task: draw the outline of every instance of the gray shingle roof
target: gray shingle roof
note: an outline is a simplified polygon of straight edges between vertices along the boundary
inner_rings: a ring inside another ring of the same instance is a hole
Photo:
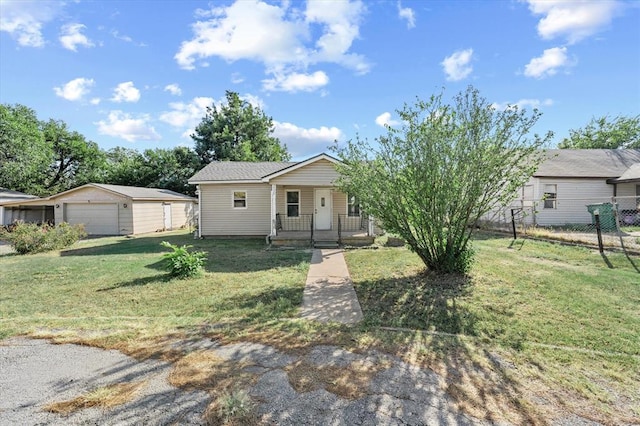
[[[558,149],[556,150],[548,150],[546,154],[547,160],[542,163],[539,168],[534,174],[535,177],[571,177],[584,178],[588,177],[599,178],[615,178],[619,177],[629,169],[632,165],[640,163],[640,149],[623,149],[619,150],[605,149],[595,149],[573,150]]]
[[[168,200],[193,200],[195,198],[166,189],[154,188],[137,187],[117,185],[101,184],[89,184],[93,186],[118,193],[132,199],[145,199]]]
[[[209,181],[213,182],[220,181],[259,181],[264,177],[296,164],[298,162],[241,162],[223,161],[221,162],[212,162],[189,179],[189,182],[202,182]]]
[[[33,199],[38,198],[38,197],[20,192],[11,190],[4,188],[0,187],[0,202],[11,202],[20,200]]]
[[[631,182],[640,181],[640,163],[636,163],[627,169],[619,178],[614,180],[614,182]]]

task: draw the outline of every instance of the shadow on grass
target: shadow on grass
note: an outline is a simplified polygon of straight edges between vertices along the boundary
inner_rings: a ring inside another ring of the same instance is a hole
[[[146,267],[156,270],[165,270],[162,255],[171,251],[161,246],[161,242],[165,241],[178,246],[189,245],[189,252],[202,251],[207,253],[207,260],[204,266],[206,272],[216,272],[229,273],[262,271],[276,268],[301,266],[309,262],[311,254],[303,250],[291,250],[283,251],[267,250],[263,239],[214,239],[194,240],[190,234],[160,234],[134,238],[118,237],[111,237],[87,242],[92,246],[86,247],[73,248],[61,252],[61,256],[97,256],[149,254],[158,254],[158,261]]]
[[[422,273],[410,276],[361,282],[355,287],[364,313],[363,331],[381,329],[407,336],[404,347],[412,350],[421,363],[432,366],[445,380],[448,392],[466,412],[492,422],[504,420],[504,413],[520,417],[515,424],[539,424],[542,420],[531,408],[523,404],[524,396],[519,384],[509,377],[509,370],[515,366],[502,358],[497,352],[485,350],[482,354],[468,342],[465,336],[479,336],[484,334],[481,318],[465,306],[464,299],[471,296],[473,289],[470,277],[462,275],[438,275],[431,273]],[[517,344],[508,333],[496,337],[509,345]]]
[[[122,288],[144,286],[151,284],[161,283],[165,283],[169,281],[173,278],[170,274],[166,274],[160,275],[138,278],[128,281],[117,283],[112,286],[98,289],[96,290],[97,292],[108,291],[117,289]]]
[[[364,324],[374,326],[388,326],[440,331],[446,333],[476,335],[475,326],[476,318],[470,311],[458,303],[458,299],[470,293],[470,280],[468,276],[452,274],[446,275],[437,275],[429,272],[398,278],[387,278],[374,281],[359,282],[356,289],[361,305],[366,308],[364,315]]]
[[[235,296],[222,299],[220,302],[211,306],[211,311],[226,311],[239,310],[244,313],[242,322],[252,323],[263,322],[285,318],[292,318],[297,316],[298,310],[302,303],[303,291],[303,287],[272,287],[256,293],[242,293]]]

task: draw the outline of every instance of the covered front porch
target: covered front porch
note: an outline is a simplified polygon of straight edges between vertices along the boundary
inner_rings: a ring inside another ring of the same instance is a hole
[[[361,211],[356,199],[347,195],[332,187],[322,187],[299,185],[272,185],[271,194],[271,232],[269,238],[272,244],[276,246],[310,246],[367,245],[373,244],[374,239],[373,221]]]

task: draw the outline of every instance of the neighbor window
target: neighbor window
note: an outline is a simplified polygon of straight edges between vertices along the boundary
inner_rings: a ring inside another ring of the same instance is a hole
[[[300,211],[300,193],[297,189],[296,191],[286,191],[286,201],[287,217],[299,217]]]
[[[236,209],[242,209],[247,208],[247,192],[245,191],[234,191],[233,194],[233,208]]]
[[[546,184],[544,187],[544,209],[553,209],[557,208],[557,185],[553,184]]]
[[[349,194],[347,200],[347,210],[348,216],[356,217],[360,216],[360,205],[359,201],[355,195],[353,195]]]

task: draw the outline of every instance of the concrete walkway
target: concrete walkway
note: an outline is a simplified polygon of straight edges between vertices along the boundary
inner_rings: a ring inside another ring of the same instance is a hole
[[[344,257],[341,249],[314,249],[303,295],[303,304],[301,314],[302,318],[325,322],[338,322],[346,324],[355,324],[363,319],[362,311],[356,295]]]

